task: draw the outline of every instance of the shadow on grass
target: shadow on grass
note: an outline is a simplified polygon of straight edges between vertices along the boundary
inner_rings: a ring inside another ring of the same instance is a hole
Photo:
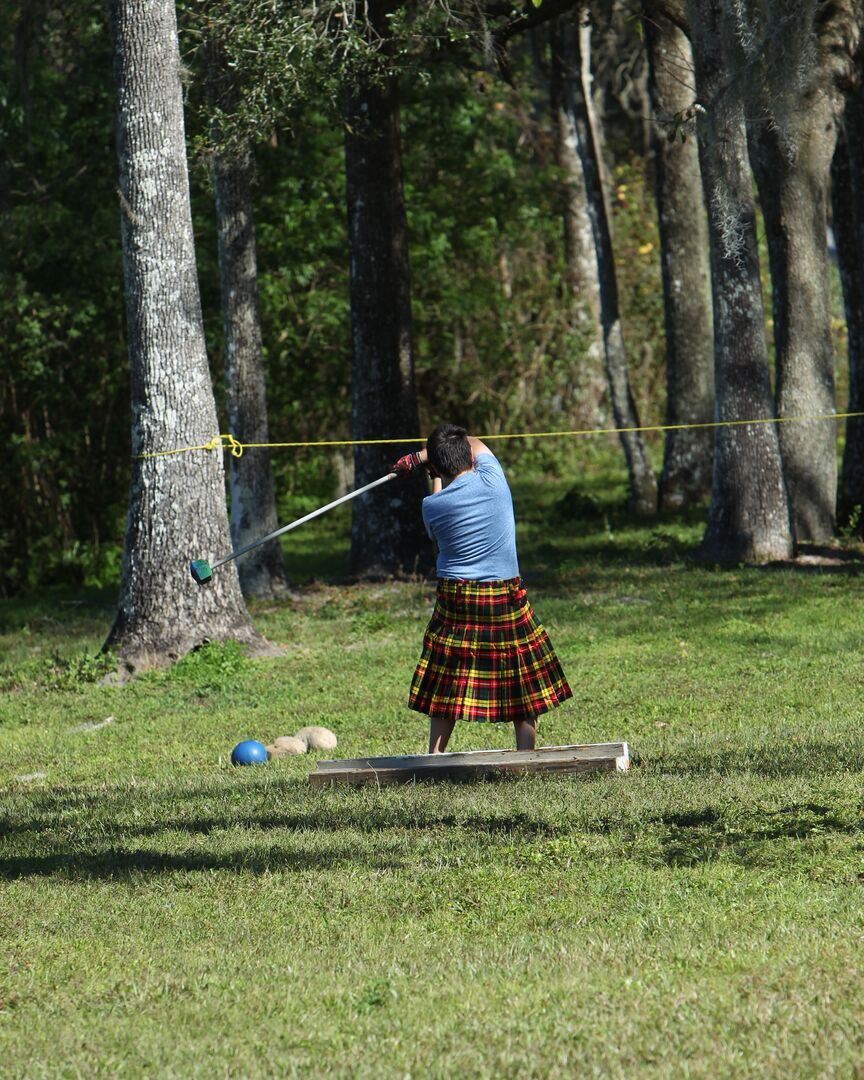
[[[717,574],[722,581],[727,575],[743,569],[758,573],[789,573],[810,576],[831,576],[858,577],[864,572],[864,553],[858,550],[803,546],[796,558],[755,565],[731,564],[725,565],[702,560],[698,547],[663,531],[659,526],[646,541],[617,538],[580,543],[576,551],[571,551],[561,543],[546,541],[535,543],[523,556],[522,560],[528,568],[528,580],[533,575],[537,583],[552,584],[561,572],[566,577],[569,567],[573,566],[583,580],[590,577],[591,568],[600,576],[605,568],[664,569],[676,564],[685,569]]]
[[[782,840],[797,840],[824,837],[830,834],[853,835],[864,832],[864,822],[845,820],[834,813],[830,807],[812,803],[804,803],[785,806],[750,818],[742,822],[709,808],[689,814],[662,815],[658,820],[666,830],[661,843],[664,863],[671,866],[694,866],[730,858],[744,865],[757,864],[764,855],[764,844]]]
[[[88,627],[94,622],[100,625],[111,618],[116,610],[117,588],[89,588],[68,586],[49,588],[3,600],[0,610],[0,633],[15,632],[26,626],[34,630],[62,629],[66,632],[85,632],[82,626]]]
[[[597,785],[627,783],[627,777],[594,772],[576,777],[489,776],[476,780],[418,782],[381,788],[337,786],[313,792],[302,777],[281,777],[245,782],[240,789],[221,779],[194,784],[170,783],[164,786],[110,789],[96,794],[75,789],[47,791],[37,794],[24,790],[10,797],[21,804],[0,818],[0,839],[31,832],[49,836],[61,826],[68,832],[71,822],[97,827],[101,836],[135,837],[175,831],[204,835],[223,829],[353,830],[365,834],[385,828],[463,827],[482,833],[532,835],[553,832],[569,819],[567,801],[555,800],[554,809],[539,802],[537,812],[503,812],[491,802],[487,813],[444,811],[430,798],[435,793],[470,794],[485,790],[498,799],[523,784]],[[649,746],[631,746],[632,775],[661,783],[666,778],[694,778],[701,792],[705,778],[753,776],[776,780],[864,773],[864,740],[788,737],[779,732],[774,740],[730,746],[728,741],[696,751],[691,745],[654,754]],[[406,797],[416,792],[429,792],[430,802]],[[226,797],[232,797],[233,806],[221,813]],[[273,811],[274,806],[295,806],[295,810]],[[176,814],[178,804],[187,808],[187,814]],[[207,812],[216,803],[221,812]],[[235,801],[242,794],[245,806]],[[128,821],[130,815],[143,820]]]
[[[398,870],[407,866],[412,859],[393,856],[380,841],[368,852],[346,843],[325,851],[290,851],[278,847],[279,833],[297,836],[354,832],[366,835],[390,833],[401,840],[408,830],[418,835],[447,829],[498,838],[535,838],[561,834],[561,826],[520,813],[484,816],[433,812],[419,817],[397,806],[372,808],[341,805],[326,809],[281,813],[207,815],[185,818],[167,818],[151,824],[128,824],[104,819],[99,822],[97,844],[109,844],[105,851],[94,852],[61,850],[66,846],[59,842],[54,852],[0,858],[0,881],[25,877],[61,875],[70,879],[121,879],[140,874],[147,875],[226,870],[249,873],[323,871],[343,866]],[[123,850],[142,838],[182,834],[223,839],[225,834],[241,831],[261,834],[243,850],[228,852],[165,853],[151,850]],[[14,828],[3,827],[2,833],[40,833],[40,844],[56,846],[43,832],[57,822],[49,817],[16,823]],[[265,834],[273,835],[273,847],[263,851],[260,845]],[[165,800],[162,796],[152,799],[151,813]],[[514,783],[514,778],[503,778],[490,783]],[[110,812],[104,804],[99,810]]]
[[[529,487],[520,490],[526,504],[519,517],[523,526],[518,539],[522,564],[538,583],[553,584],[562,567],[574,566],[582,574],[614,568],[651,569],[676,565],[724,575],[740,569],[739,565],[705,563],[699,550],[709,510],[708,504],[675,510],[663,510],[649,517],[636,515],[628,509],[624,498],[609,499],[601,487],[583,481],[551,502]],[[755,569],[763,571],[785,571],[807,575],[858,576],[864,569],[864,551],[857,540],[842,547],[834,545],[799,544],[796,559],[766,564]]]
[[[0,879],[13,880],[22,878],[59,875],[72,880],[120,880],[138,875],[152,875],[225,871],[255,873],[321,871],[344,865],[368,867],[377,870],[402,868],[405,861],[386,857],[379,852],[366,856],[348,846],[325,852],[292,852],[281,850],[234,852],[220,855],[215,853],[169,854],[148,850],[130,852],[113,850],[97,853],[57,853],[0,859]],[[131,834],[121,831],[117,839]]]
[[[297,833],[354,831],[366,835],[388,830],[424,830],[441,827],[467,830],[475,834],[531,836],[560,832],[560,824],[522,812],[490,814],[442,812],[436,807],[407,806],[397,803],[369,805],[365,792],[344,788],[336,789],[334,803],[285,812],[247,812],[158,817],[161,806],[174,808],[181,797],[187,806],[224,796],[224,788],[212,786],[175,794],[170,791],[146,794],[119,793],[72,803],[72,808],[97,826],[98,836],[113,844],[121,844],[131,839],[173,833],[207,836],[230,830]],[[52,843],[50,831],[58,826],[58,814],[65,812],[68,821],[70,805],[59,799],[42,806],[42,812],[26,818],[0,820],[0,837],[39,833],[41,843]],[[523,782],[523,778],[512,776],[489,777],[477,782],[424,782],[388,789],[392,794],[418,789],[501,788]],[[117,821],[116,814],[129,811],[132,806],[141,807],[143,816],[159,819],[146,823]],[[282,793],[286,798],[295,793],[297,781],[286,781]],[[579,784],[590,783],[592,779],[580,776]],[[272,785],[267,800],[273,801]]]
[[[595,814],[593,802],[575,807],[559,800],[526,812],[452,806],[403,798],[391,788],[386,802],[369,802],[368,793],[339,790],[331,801],[317,792],[312,805],[279,813],[263,808],[213,813],[206,801],[226,794],[218,785],[145,793],[116,793],[74,804],[85,826],[77,833],[74,848],[61,836],[51,836],[59,821],[46,805],[28,820],[4,823],[3,833],[33,833],[33,851],[0,858],[0,879],[56,876],[74,880],[122,880],[135,877],[221,871],[251,874],[320,872],[346,867],[401,871],[414,865],[413,839],[440,837],[442,845],[488,843],[490,859],[506,858],[514,846],[528,850],[547,841],[573,845],[573,860],[608,857],[603,847],[588,853],[579,847],[579,838],[609,836],[610,849],[638,863],[684,868],[725,860],[752,867],[773,863],[784,842],[837,836],[857,837],[864,833],[864,821],[859,810],[812,801],[791,801],[777,807],[728,804],[718,806],[704,796],[704,784],[696,784],[691,808],[651,810],[657,794],[646,793],[645,808],[631,805],[617,813]],[[801,745],[779,770],[777,760],[771,761],[771,776],[796,776],[813,771],[812,747]],[[213,851],[166,852],[147,847],[135,851],[143,838],[162,838],[162,845],[185,846],[183,838],[213,837]],[[298,800],[297,781],[289,781],[248,795]],[[731,773],[730,761],[736,760],[742,772],[756,772],[753,754],[719,755]],[[525,782],[513,777],[481,784],[506,795],[506,786]],[[152,819],[146,822],[124,822],[116,817],[134,810]],[[337,835],[351,832],[379,839],[359,844]],[[190,809],[187,817],[175,813],[178,799]],[[580,786],[609,778],[579,778]],[[244,846],[225,852],[226,842]]]

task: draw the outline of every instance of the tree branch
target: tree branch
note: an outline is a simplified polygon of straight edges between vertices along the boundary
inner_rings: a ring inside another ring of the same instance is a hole
[[[690,25],[686,16],[682,0],[645,0],[643,13],[646,18],[658,17],[665,18],[690,38]]]
[[[520,17],[511,20],[494,33],[494,39],[496,47],[500,46],[503,52],[510,39],[521,33],[534,28],[552,20],[567,12],[585,5],[583,0],[542,0],[540,7],[528,6]],[[498,5],[491,5],[487,10],[490,14],[493,8]],[[499,14],[503,13],[499,8]]]

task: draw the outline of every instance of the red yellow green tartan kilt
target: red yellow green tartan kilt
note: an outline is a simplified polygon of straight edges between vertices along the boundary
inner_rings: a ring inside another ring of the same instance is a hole
[[[532,719],[573,696],[548,635],[536,617],[520,578],[488,582],[439,578],[435,608],[424,637],[423,650],[411,684],[408,707],[434,717],[481,722],[499,722]]]

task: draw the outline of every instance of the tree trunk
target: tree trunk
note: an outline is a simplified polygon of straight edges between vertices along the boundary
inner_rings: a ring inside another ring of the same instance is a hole
[[[711,507],[702,549],[703,558],[719,562],[757,562],[791,557],[793,545],[776,425],[772,423],[739,424],[746,420],[770,420],[774,415],[767,356],[751,174],[748,162],[743,107],[725,92],[730,74],[721,43],[722,0],[691,0],[689,7],[698,98],[705,108],[698,121],[700,161],[706,202],[709,209],[715,349],[715,417],[725,425],[716,429]]]
[[[345,153],[349,253],[352,350],[352,412],[353,438],[360,440],[410,439],[419,433],[414,378],[407,225],[403,192],[397,81],[390,76],[380,81],[371,80],[352,86],[347,95]],[[353,504],[351,559],[354,572],[374,576],[413,570],[430,562],[431,550],[422,526],[420,503],[425,484],[419,479],[394,483],[359,498]],[[355,483],[360,487],[385,474],[395,459],[409,449],[420,449],[417,442],[400,446],[355,446]],[[386,37],[384,4],[370,1],[367,13],[372,29]]]
[[[590,27],[585,18],[585,8],[578,8],[572,18],[562,17],[558,44],[565,102],[575,133],[584,178],[596,254],[606,368],[615,423],[621,429],[639,427],[639,419],[629,380],[626,352],[619,308],[618,290],[608,210],[601,178],[601,165],[590,101],[590,92],[583,75],[590,67]],[[639,513],[653,514],[658,506],[656,481],[640,432],[622,431],[620,436],[628,469],[630,485],[630,508]]]
[[[695,97],[691,46],[683,32],[649,5],[649,14],[643,18],[648,52],[651,96],[655,119],[653,143],[665,317],[667,392],[666,424],[671,425],[703,424],[713,419],[714,401],[713,372],[713,341],[708,226],[703,196],[696,140],[685,136],[674,120],[691,108]],[[710,427],[667,431],[665,438],[664,463],[660,486],[660,506],[665,509],[676,509],[702,502],[710,495],[714,432]]]
[[[835,147],[841,96],[817,76],[781,130],[767,120],[750,125],[750,154],[759,190],[771,271],[775,353],[777,414],[782,418],[832,414],[836,404],[829,273],[826,237],[830,166]],[[836,424],[832,421],[797,421],[780,425],[779,436],[795,540],[822,542],[834,535],[836,512]]]
[[[145,456],[176,448],[205,444],[219,431],[206,354],[196,271],[184,136],[181,71],[173,0],[110,0],[116,88],[121,223],[132,391],[132,475],[118,613],[105,647],[116,649],[126,672],[171,661],[208,640],[233,638],[260,647],[266,643],[250,624],[233,562],[217,572],[210,587],[196,586],[189,573],[190,558],[223,555],[230,546],[221,451],[199,450],[167,456]]]
[[[578,138],[571,111],[567,108],[564,86],[567,77],[561,61],[560,22],[554,19],[550,25],[550,42],[549,93],[556,161],[562,177],[562,218],[567,297],[570,307],[570,326],[579,339],[587,342],[583,370],[573,374],[582,407],[580,414],[587,426],[599,427],[603,421],[601,403],[605,390],[598,271],[584,177],[578,151]]]
[[[257,255],[251,187],[252,156],[248,147],[231,148],[218,145],[219,131],[213,165],[216,204],[229,431],[242,443],[269,443],[267,404],[258,295]],[[240,457],[231,456],[231,537],[235,550],[278,528],[273,475],[269,448],[262,447],[245,450]],[[237,561],[242,593],[255,597],[274,597],[286,592],[287,578],[280,540],[275,539],[250,551]],[[236,100],[232,77],[216,42],[208,46],[208,82],[212,100],[223,108],[232,109]]]
[[[844,302],[847,327],[849,377],[848,412],[864,412],[864,80],[847,99],[841,133],[832,168],[833,223]],[[839,500],[839,518],[845,523],[853,523],[859,536],[864,536],[864,417],[850,417],[846,424],[846,437],[843,455]]]
[[[774,88],[770,78],[763,80],[762,121],[750,123],[750,150],[760,192],[772,273],[777,406],[780,417],[834,413],[835,399],[830,287],[826,236],[830,169],[862,24],[861,0],[838,0],[816,6],[811,24],[799,21],[798,30],[811,33],[799,44],[800,60],[793,59],[794,41],[784,44],[781,58],[790,66],[794,97],[783,87]],[[824,541],[834,534],[836,514],[836,426],[831,420],[784,423],[779,434],[794,531],[798,541]],[[773,65],[770,38],[764,67],[769,73]]]

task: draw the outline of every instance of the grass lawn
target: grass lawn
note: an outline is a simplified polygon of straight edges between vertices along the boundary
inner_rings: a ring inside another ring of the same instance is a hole
[[[112,592],[46,593],[0,605],[0,1076],[19,1077],[532,1077],[864,1077],[864,770],[861,552],[823,564],[722,571],[692,565],[686,554],[702,533],[699,515],[634,524],[618,510],[621,487],[585,480],[575,495],[562,480],[516,485],[521,557],[532,599],[562,658],[575,698],[540,723],[540,743],[628,740],[635,760],[629,775],[529,777],[473,784],[323,791],[309,788],[310,755],[239,770],[227,763],[234,743],[249,736],[266,742],[314,722],[337,731],[340,756],[423,750],[424,721],[405,707],[407,688],[433,598],[425,581],[342,586],[309,580],[284,604],[254,607],[255,624],[286,649],[279,659],[252,662],[231,646],[208,648],[124,688],[101,686],[95,654],[114,615]],[[285,548],[298,576],[344,563],[348,510],[294,533]],[[512,732],[459,725],[453,749],[509,745]]]

